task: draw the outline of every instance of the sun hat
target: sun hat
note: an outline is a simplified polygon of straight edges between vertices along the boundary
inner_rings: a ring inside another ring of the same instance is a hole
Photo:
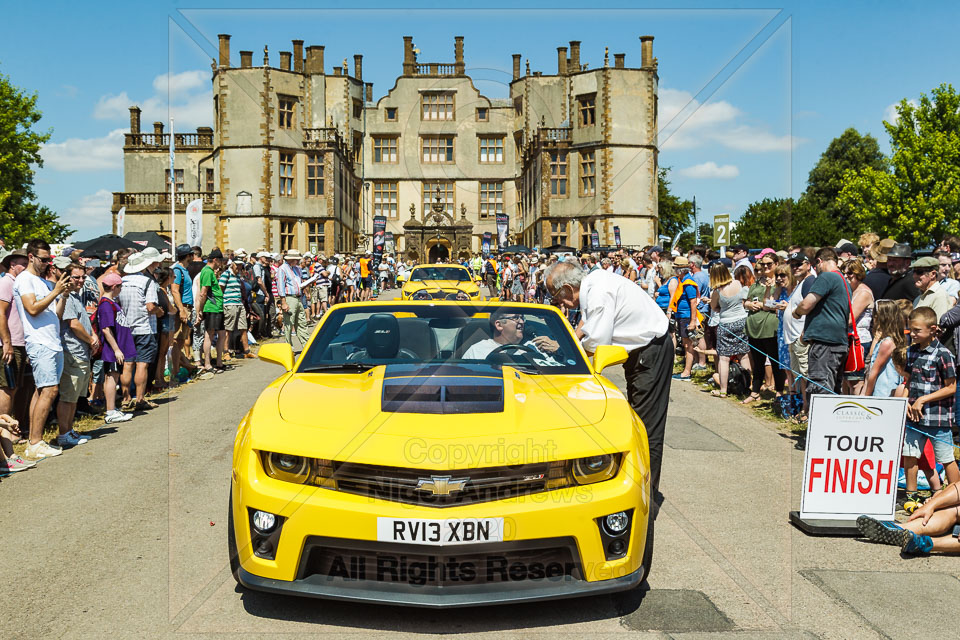
[[[189,255],[192,255],[192,248],[189,244],[185,244],[178,245],[175,250],[177,260],[179,260]]]
[[[886,238],[874,244],[871,248],[870,253],[874,260],[881,263],[885,263],[887,260],[887,255],[896,243],[894,239],[890,238]]]
[[[124,273],[130,274],[139,272],[157,261],[141,252],[137,252],[132,254],[128,257],[127,262],[123,269]]]
[[[303,257],[298,250],[289,250],[283,257],[284,260],[299,260]]]
[[[163,259],[161,254],[156,248],[152,247],[147,247],[139,253],[145,257],[153,262],[161,262]]]
[[[66,268],[73,262],[70,258],[66,256],[58,256],[54,258],[52,262],[54,266],[61,270]]]
[[[103,276],[101,282],[104,287],[110,287],[115,286],[122,283],[122,279],[120,275],[114,272],[110,272]]]
[[[221,259],[224,257],[222,253],[219,249],[215,248],[207,255],[207,260],[214,259]]]
[[[912,258],[912,251],[910,245],[907,243],[896,243],[887,253],[887,258]]]
[[[681,255],[674,258],[673,263],[674,267],[688,267],[690,264],[689,260],[685,257]]]
[[[28,255],[25,251],[17,249],[11,252],[2,258],[2,264],[5,269],[9,270],[11,262],[14,258],[21,257],[26,259],[30,259]]]

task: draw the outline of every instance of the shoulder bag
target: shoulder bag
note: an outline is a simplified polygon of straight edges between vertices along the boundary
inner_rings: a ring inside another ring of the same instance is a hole
[[[844,373],[851,373],[860,371],[865,369],[864,350],[857,331],[856,320],[852,307],[852,301],[847,281],[839,271],[833,271],[840,277],[843,282],[847,296],[852,328],[848,333],[848,352],[844,368]]]

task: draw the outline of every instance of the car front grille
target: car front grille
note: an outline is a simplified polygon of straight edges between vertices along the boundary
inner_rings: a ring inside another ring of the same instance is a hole
[[[562,486],[566,473],[566,461],[508,466],[442,471],[403,468],[342,462],[335,463],[333,476],[340,491],[390,501],[436,507],[459,506],[505,499],[545,491]],[[453,491],[444,496],[444,485]],[[465,483],[457,482],[465,478]]]
[[[449,547],[433,547],[311,536],[306,540],[297,579],[314,576],[360,581],[372,581],[382,584],[395,584],[399,586],[466,587],[485,584],[499,584],[570,579],[583,580],[575,541],[571,538],[559,538]]]

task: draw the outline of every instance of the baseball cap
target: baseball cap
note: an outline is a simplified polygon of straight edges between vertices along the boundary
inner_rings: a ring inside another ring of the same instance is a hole
[[[790,262],[810,262],[810,260],[806,253],[800,252],[794,252],[788,256],[787,260]]]
[[[220,250],[215,248],[207,255],[207,259],[219,259],[223,258],[223,254]]]
[[[855,255],[859,253],[858,247],[850,242],[848,242],[836,248],[838,253],[850,253]]]
[[[112,272],[103,276],[101,282],[104,287],[110,287],[115,286],[122,283],[122,279],[116,272]]]
[[[70,265],[72,261],[69,257],[63,256],[58,256],[53,259],[53,265],[59,269],[64,269]]]
[[[740,243],[731,246],[730,249],[735,252],[740,251],[749,251],[748,245]]]

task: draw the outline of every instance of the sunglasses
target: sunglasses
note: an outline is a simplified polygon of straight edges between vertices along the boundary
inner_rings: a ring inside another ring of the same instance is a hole
[[[46,257],[40,257],[35,256],[33,257],[43,263],[50,263],[53,259],[54,258],[50,256]]]
[[[761,264],[764,266],[769,267],[775,265],[775,263],[771,261],[761,261]]]

